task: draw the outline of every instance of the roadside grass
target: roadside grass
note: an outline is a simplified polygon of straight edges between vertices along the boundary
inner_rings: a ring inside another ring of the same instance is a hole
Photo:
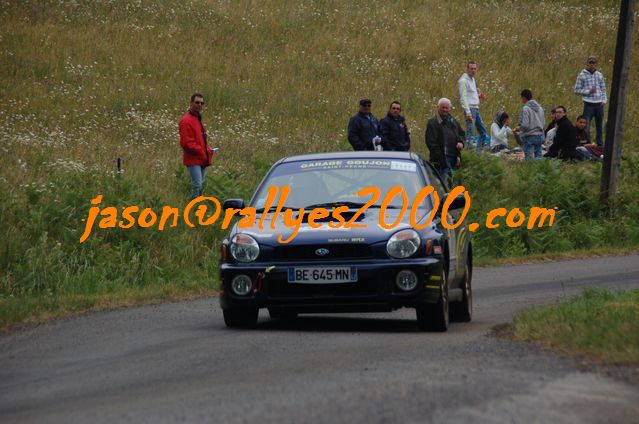
[[[513,325],[514,339],[534,342],[551,349],[575,355],[579,355],[588,359],[604,363],[618,363],[639,364],[639,290],[624,292],[616,292],[595,288],[588,288],[580,295],[564,303],[546,307],[536,307],[522,311],[515,317]]]
[[[639,254],[639,247],[621,247],[609,248],[604,247],[600,248],[573,250],[557,252],[537,253],[520,256],[503,257],[499,258],[491,257],[479,257],[475,258],[473,267],[488,267],[534,263],[565,260],[588,258],[608,256],[625,255]]]
[[[208,173],[204,192],[220,199],[248,196],[274,161],[285,155],[351,149],[346,139],[346,125],[361,97],[373,97],[374,113],[381,118],[391,100],[401,100],[411,130],[413,150],[428,157],[423,128],[439,97],[447,96],[456,104],[456,81],[469,59],[479,61],[478,85],[489,95],[481,110],[487,124],[498,110],[506,110],[516,120],[521,89],[529,86],[546,109],[562,102],[573,119],[581,110],[580,100],[571,90],[586,55],[595,54],[606,77],[611,75],[618,9],[616,2],[605,0],[554,2],[454,2],[444,5],[434,0],[371,4],[350,1],[302,2],[283,0],[220,2],[130,2],[122,0],[61,2],[0,0],[0,228],[0,303],[4,313],[1,324],[69,310],[83,298],[81,309],[104,303],[111,305],[134,303],[173,287],[177,297],[191,293],[207,293],[217,287],[219,242],[223,236],[218,227],[192,228],[95,230],[86,243],[78,244],[92,198],[104,194],[103,206],[182,207],[188,202],[189,182],[178,145],[177,123],[193,90],[205,94],[204,118],[212,142],[221,149]],[[635,251],[639,245],[639,150],[637,143],[639,100],[629,95],[620,193],[610,208],[599,205],[597,191],[601,169],[598,163],[565,164],[554,161],[520,163],[464,152],[464,165],[458,176],[474,200],[467,222],[481,222],[491,208],[558,207],[554,226],[530,230],[501,227],[492,231],[482,227],[473,235],[477,263],[526,260],[537,255],[553,257],[562,252]],[[639,73],[629,74],[629,93],[639,89]],[[116,174],[116,158],[123,159],[124,175]],[[632,67],[639,66],[639,55],[635,55]],[[580,22],[580,31],[573,31],[574,22]]]
[[[155,285],[142,288],[119,288],[115,291],[105,292],[73,294],[55,293],[25,297],[11,297],[0,299],[0,331],[7,330],[24,324],[44,322],[53,319],[81,313],[115,309],[125,307],[153,304],[162,302],[184,300],[216,295],[218,291],[195,282],[181,285],[172,284]]]

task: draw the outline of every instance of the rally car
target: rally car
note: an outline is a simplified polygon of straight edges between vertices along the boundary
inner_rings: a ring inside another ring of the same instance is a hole
[[[224,201],[224,209],[233,208],[240,219],[231,229],[222,243],[220,268],[221,290],[220,303],[227,327],[252,327],[257,324],[259,309],[266,308],[273,319],[294,319],[301,313],[383,312],[405,307],[415,308],[418,328],[427,331],[447,331],[450,320],[469,322],[472,317],[472,240],[462,218],[470,204],[462,194],[448,199],[448,190],[433,166],[419,155],[411,152],[335,152],[283,158],[273,165],[258,187],[247,206],[241,198]],[[366,187],[379,188],[381,195],[374,200],[374,190]],[[434,193],[423,195],[430,185]],[[448,204],[447,211],[442,212],[442,204]]]

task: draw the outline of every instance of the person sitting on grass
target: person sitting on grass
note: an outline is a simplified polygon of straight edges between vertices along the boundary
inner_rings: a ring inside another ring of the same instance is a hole
[[[575,125],[577,132],[577,138],[578,146],[586,145],[591,143],[590,135],[586,128],[587,124],[586,118],[581,114],[577,119],[576,125]]]
[[[547,152],[550,147],[553,143],[555,135],[556,135],[557,127],[556,117],[555,112],[556,114],[556,108],[553,108],[550,113],[551,121],[544,131],[544,137],[545,135],[544,143],[542,149]]]
[[[555,118],[557,122],[557,131],[553,142],[545,156],[551,158],[559,158],[568,161],[576,161],[581,160],[581,156],[577,154],[576,150],[577,144],[577,130],[567,116],[565,107],[561,106],[556,106]]]
[[[583,146],[578,146],[576,150],[583,158],[587,160],[598,161],[603,161],[604,157],[604,146],[598,146],[594,143],[590,143]]]
[[[506,153],[511,152],[508,148],[508,135],[513,135],[513,132],[509,126],[509,115],[503,111],[499,111],[491,125],[491,137],[490,144],[491,152],[495,153],[502,150]]]
[[[594,161],[598,160],[599,161],[603,161],[604,150],[604,146],[598,146],[594,143],[590,143],[582,146],[578,146],[576,149],[577,153],[584,159]]]
[[[589,133],[586,128],[587,124],[586,118],[581,114],[577,119],[576,127],[577,131],[577,142],[578,144],[576,148],[577,153],[585,160],[603,160],[603,146],[598,146],[591,141]]]

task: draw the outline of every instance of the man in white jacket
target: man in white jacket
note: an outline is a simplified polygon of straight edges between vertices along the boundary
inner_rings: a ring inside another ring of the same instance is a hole
[[[481,151],[486,142],[487,136],[486,129],[479,112],[480,101],[485,99],[484,93],[480,93],[477,88],[475,77],[477,70],[477,64],[472,61],[467,63],[466,72],[462,75],[458,81],[458,86],[461,105],[464,111],[467,126],[466,139],[468,141],[472,140],[473,132],[473,123],[479,133],[480,138],[477,144],[477,151]]]

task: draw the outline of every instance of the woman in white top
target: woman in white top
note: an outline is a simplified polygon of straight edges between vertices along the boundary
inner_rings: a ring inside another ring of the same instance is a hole
[[[509,122],[509,117],[506,112],[500,111],[496,116],[494,121],[491,126],[491,138],[490,145],[491,151],[495,152],[504,149],[508,149],[508,135],[513,135],[512,129],[508,126]]]

